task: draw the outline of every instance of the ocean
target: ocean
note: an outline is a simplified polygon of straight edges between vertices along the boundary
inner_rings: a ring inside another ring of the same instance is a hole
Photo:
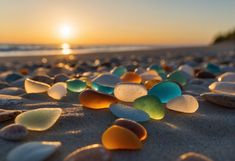
[[[170,46],[162,46],[142,45],[97,45],[87,46],[75,45],[71,45],[64,43],[66,44],[58,45],[51,45],[31,44],[0,44],[0,57],[21,56],[33,56],[52,55],[56,55],[65,54],[63,55],[72,54],[78,54],[97,53],[112,52],[123,51],[144,50],[160,48],[167,48]]]

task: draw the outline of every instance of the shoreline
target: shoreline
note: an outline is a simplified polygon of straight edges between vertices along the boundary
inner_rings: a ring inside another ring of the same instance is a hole
[[[92,59],[110,57],[118,57],[116,56],[128,57],[131,55],[138,56],[136,55],[157,56],[165,56],[166,54],[173,53],[173,57],[175,55],[182,55],[186,54],[191,55],[195,55],[202,54],[206,56],[213,54],[218,52],[233,51],[235,50],[235,45],[227,45],[221,44],[223,45],[218,44],[220,45],[199,46],[185,47],[174,47],[166,48],[148,49],[138,50],[140,49],[135,50],[119,51],[96,52],[85,53],[79,54],[80,53],[75,54],[71,54],[65,55],[61,54],[49,55],[44,55],[40,56],[36,55],[29,56],[1,56],[0,58],[0,62],[7,62],[5,61],[11,62],[16,60],[13,59],[17,58],[17,61],[28,61],[37,62],[42,59],[45,58],[50,62],[55,60],[69,58],[70,56],[74,56],[74,58],[85,59]]]
[[[12,61],[16,61],[13,59],[17,58],[17,61],[25,61],[29,60],[34,62],[39,60],[40,59],[45,58],[49,61],[52,61],[56,59],[60,59],[67,58],[70,56],[74,56],[75,58],[84,59],[88,59],[93,58],[91,59],[98,58],[111,57],[122,56],[126,57],[124,56],[136,55],[145,54],[149,56],[158,55],[160,56],[170,52],[178,52],[182,53],[186,52],[190,52],[193,50],[207,50],[208,47],[204,46],[199,46],[201,47],[177,47],[169,48],[149,49],[145,49],[141,50],[137,49],[138,50],[122,51],[116,51],[98,52],[94,52],[78,54],[71,54],[65,55],[61,54],[49,55],[44,55],[40,56],[36,55],[29,56],[4,56],[0,57],[0,62]]]

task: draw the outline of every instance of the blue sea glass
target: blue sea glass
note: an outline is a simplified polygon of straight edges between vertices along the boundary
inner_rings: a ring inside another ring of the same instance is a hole
[[[150,95],[152,95],[158,98],[159,98],[162,103],[166,103],[170,100],[174,98],[182,95],[181,89],[178,84],[175,83],[170,81],[163,81],[165,82],[161,82],[151,88],[148,93]]]
[[[6,82],[11,83],[17,80],[22,78],[23,76],[20,74],[16,73],[12,73],[8,75],[7,76],[5,79]]]
[[[116,117],[120,118],[124,118],[136,121],[137,122],[142,122],[147,121],[149,120],[149,116],[145,111],[134,108],[133,107],[121,104],[111,104],[109,108],[109,109]]]

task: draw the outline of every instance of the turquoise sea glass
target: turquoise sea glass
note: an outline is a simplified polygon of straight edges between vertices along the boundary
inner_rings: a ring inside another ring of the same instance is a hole
[[[178,84],[175,83],[170,81],[163,81],[165,82],[161,82],[154,86],[149,90],[148,95],[152,95],[158,98],[159,98],[162,103],[166,103],[170,100],[174,98],[182,95],[181,89]]]
[[[113,74],[119,77],[123,75],[123,74],[127,72],[127,69],[125,67],[121,66],[117,67],[116,67],[110,72]]]
[[[92,89],[93,89],[102,93],[108,94],[112,94],[114,90],[114,88],[112,87],[100,85],[100,84],[93,82],[92,85]]]
[[[78,79],[71,79],[66,81],[67,85],[67,89],[72,92],[79,92],[83,91],[86,87],[86,82],[83,81]]]
[[[206,66],[206,69],[210,72],[216,74],[220,73],[221,71],[220,67],[218,65],[210,63],[209,62]]]

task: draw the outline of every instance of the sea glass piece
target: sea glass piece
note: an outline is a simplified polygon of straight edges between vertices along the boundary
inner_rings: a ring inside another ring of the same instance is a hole
[[[126,83],[141,83],[142,79],[137,73],[133,72],[127,72],[121,76],[121,80]]]
[[[65,161],[111,161],[111,153],[105,149],[102,145],[98,144],[91,144],[93,145],[84,146],[86,147],[79,148],[67,156],[64,160]]]
[[[207,70],[208,71],[212,73],[217,74],[221,72],[221,70],[219,66],[215,64],[209,63],[205,65],[205,67]]]
[[[179,83],[182,87],[183,86],[186,85],[187,81],[187,80],[184,75],[181,71],[175,71],[167,75],[168,80]]]
[[[54,79],[50,77],[47,75],[36,75],[31,78],[32,80],[40,82],[45,83],[50,85],[54,83]]]
[[[7,161],[43,161],[47,159],[50,156],[61,146],[61,142],[46,142],[42,141],[44,142],[30,142],[22,144],[11,150],[7,156]]]
[[[150,117],[150,118],[154,119],[159,120],[163,118],[164,118],[165,114],[165,110],[163,106],[163,105],[159,99],[153,96],[149,95],[145,96],[139,98],[134,101],[134,107],[140,110],[142,110],[146,112]]]
[[[116,98],[122,101],[127,102],[132,102],[136,99],[142,96],[147,95],[147,91],[145,87],[143,85],[132,83],[121,83],[117,85],[114,89],[114,94]]]
[[[172,72],[173,70],[173,64],[170,64],[165,61],[166,60],[161,60],[160,65],[161,63],[162,68],[167,72]]]
[[[235,95],[235,83],[227,82],[216,82],[212,83],[210,86],[209,84],[209,88],[212,92],[220,94],[228,94]]]
[[[24,126],[29,130],[34,131],[44,131],[52,127],[56,122],[59,118],[61,114],[62,110],[59,108],[38,108],[40,109],[36,109],[32,110],[22,113],[15,118],[15,122],[16,124],[20,124]]]
[[[82,92],[86,87],[86,82],[79,79],[70,79],[66,81],[67,85],[67,89],[72,92]]]
[[[184,65],[179,66],[178,70],[181,71],[185,72],[186,73],[191,76],[194,76],[194,69],[190,66],[186,64]]]
[[[179,156],[179,158],[175,161],[213,161],[213,160],[202,154],[193,152],[188,152],[186,153],[185,153]]]
[[[0,122],[7,121],[8,121],[15,118],[15,117],[21,113],[23,112],[20,110],[6,110],[0,109]]]
[[[8,125],[4,127],[0,130],[0,137],[4,139],[9,140],[16,141],[24,139],[28,134],[28,129],[27,131],[26,127],[23,126],[18,124],[11,124],[9,125]]]
[[[227,72],[223,74],[218,77],[218,81],[223,82],[231,82],[235,83],[235,72]]]
[[[142,78],[142,82],[144,82],[150,80],[157,80],[162,81],[162,79],[160,75],[154,70],[149,70],[145,72],[140,74],[141,78]]]
[[[163,81],[165,82],[161,82],[151,88],[148,93],[150,95],[152,95],[158,98],[159,98],[162,103],[166,103],[170,100],[178,96],[181,96],[182,93],[180,87],[176,83],[169,81]]]
[[[220,94],[209,92],[208,93],[204,93],[200,95],[201,97],[210,102],[221,106],[229,108],[234,108],[235,110],[235,95],[225,94]]]
[[[129,119],[133,120],[137,122],[143,122],[149,120],[149,115],[145,112],[141,110],[139,110],[129,106],[121,104],[111,104],[109,108],[110,110],[116,117]]]
[[[63,82],[59,82],[55,84],[49,88],[47,92],[49,96],[57,100],[59,100],[63,97],[67,95],[67,84]]]
[[[117,99],[114,97],[110,95],[105,94],[92,90],[86,90],[82,92],[79,97],[80,102],[83,106],[94,109],[100,109],[107,108],[112,104],[117,102]]]
[[[113,150],[123,149],[130,150],[137,150],[142,148],[142,144],[140,140],[137,135],[130,130],[122,127],[121,126],[113,125],[104,132],[102,136],[102,143],[106,149]]]
[[[160,82],[161,82],[161,81],[153,79],[154,80],[149,80],[144,82],[144,86],[145,86],[147,90],[151,89],[151,88]]]
[[[47,91],[50,87],[51,86],[45,83],[32,80],[28,78],[26,78],[24,83],[25,91],[28,93],[42,93]]]
[[[112,124],[126,128],[130,130],[137,135],[140,140],[142,141],[146,139],[147,137],[147,130],[140,124],[139,123],[132,120],[127,119],[123,118],[118,118],[120,119],[114,120],[116,121]]]
[[[113,87],[114,88],[116,84],[120,83],[121,82],[120,78],[115,75],[111,74],[102,74],[100,75],[91,81],[93,82],[100,85],[109,87]]]
[[[17,73],[13,72],[15,73],[8,74],[5,79],[6,82],[11,83],[20,79],[23,77],[21,74]]]
[[[149,70],[153,70],[159,73],[165,73],[164,69],[160,66],[155,64],[153,65],[152,65],[147,69]]]
[[[114,87],[100,85],[100,84],[93,82],[91,87],[93,87],[91,88],[99,92],[107,94],[112,94],[114,90]]]
[[[150,66],[148,69],[149,70],[153,70],[157,72],[161,77],[164,81],[165,80],[167,75],[166,74],[165,70],[160,66],[155,64],[155,65]]]
[[[199,107],[199,105],[197,99],[190,95],[184,95],[177,97],[169,101],[166,105],[166,106],[168,109],[180,112],[187,113],[192,113],[196,112]]]
[[[125,67],[121,66],[117,67],[116,67],[110,72],[113,74],[119,77],[121,77],[125,72],[126,74],[127,70]]]
[[[210,72],[201,70],[202,71],[198,71],[195,75],[196,78],[205,79],[214,79],[216,77],[215,74],[214,74]]]
[[[102,93],[111,94],[112,94],[114,89],[115,85],[121,82],[120,78],[118,76],[111,74],[102,74],[98,76],[94,79],[93,79],[91,88]]]

